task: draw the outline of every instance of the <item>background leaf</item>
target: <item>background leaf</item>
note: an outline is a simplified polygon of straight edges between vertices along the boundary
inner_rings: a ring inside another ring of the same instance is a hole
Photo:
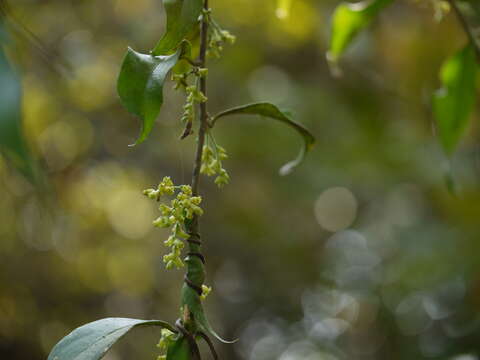
[[[231,115],[243,114],[248,115],[260,115],[267,118],[278,120],[295,129],[302,137],[304,141],[304,145],[301,150],[300,153],[296,159],[284,165],[280,170],[280,175],[285,175],[289,173],[303,161],[307,152],[312,149],[315,142],[314,136],[302,125],[292,120],[288,114],[279,110],[276,106],[270,103],[263,102],[261,103],[253,103],[237,107],[221,112],[214,116],[213,121],[214,122],[223,117]]]
[[[76,329],[60,341],[52,350],[47,360],[96,360],[101,359],[110,348],[131,329],[138,326],[158,326],[174,330],[168,323],[158,320],[143,320],[124,318],[105,318],[82,326]]]
[[[367,1],[352,3],[343,3],[338,6],[333,14],[330,47],[327,55],[330,62],[337,62],[339,58],[355,37],[359,32],[369,25],[373,18],[386,6],[390,4],[393,0],[369,0]]]
[[[203,0],[163,0],[166,13],[167,21],[166,31],[164,35],[152,51],[152,55],[163,55],[168,53],[176,48],[193,28],[198,21],[203,5]]]
[[[31,180],[33,180],[33,176],[32,161],[23,135],[21,109],[21,103],[22,97],[20,80],[7,59],[3,47],[0,47],[0,82],[2,85],[0,88],[0,149],[13,164],[18,169]]]
[[[460,51],[447,60],[441,68],[440,77],[443,87],[434,94],[433,103],[433,111],[436,122],[441,143],[446,153],[451,154],[455,149],[468,124],[468,120],[474,106],[476,96],[475,91],[477,68],[475,49],[471,44]]]
[[[129,48],[123,62],[118,80],[117,87],[118,93],[123,104],[129,111],[141,119],[141,131],[135,145],[144,141],[150,133],[163,103],[163,84],[168,73],[177,62],[182,51],[180,48],[175,54],[168,56],[153,56],[149,54],[141,54]]]

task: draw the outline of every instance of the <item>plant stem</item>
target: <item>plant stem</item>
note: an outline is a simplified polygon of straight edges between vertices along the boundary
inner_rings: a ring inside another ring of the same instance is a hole
[[[195,160],[192,179],[192,189],[194,197],[198,195],[201,163],[202,154],[208,123],[208,118],[207,103],[203,101],[200,105],[200,120],[199,131],[197,141],[197,147]],[[208,27],[209,25],[205,15],[202,17],[201,32],[201,37],[199,61],[199,67],[204,68],[206,67],[206,58],[208,35]],[[207,97],[207,75],[200,77],[200,91]],[[204,10],[208,12],[208,0],[204,0]],[[198,221],[194,221],[196,225],[198,228]]]
[[[207,103],[203,101],[200,105],[200,112],[199,116],[200,120],[198,135],[197,140],[197,145],[192,177],[191,187],[192,187],[193,196],[198,196],[199,190],[200,172],[202,159],[202,155],[208,124],[208,116]],[[198,67],[205,68],[206,64],[206,58],[208,35],[208,23],[205,16],[203,15],[201,25],[201,36],[200,51],[198,63]],[[188,229],[189,233],[192,235],[198,235],[199,226],[198,221],[198,216],[195,215]],[[200,90],[206,97],[207,91],[207,75],[200,77]],[[204,0],[204,8],[206,12],[208,9],[208,0]]]
[[[480,46],[472,29],[465,14],[462,11],[455,0],[448,0],[451,7],[454,11],[460,24],[464,30],[469,40],[474,47],[477,57],[477,58],[480,63]]]
[[[196,320],[188,307],[184,308],[188,305],[187,293],[193,289],[197,293],[199,302],[202,289],[205,279],[204,257],[201,253],[201,238],[199,232],[199,219],[198,215],[194,215],[192,221],[186,225],[186,229],[190,237],[187,239],[188,243],[189,252],[185,260],[186,266],[186,271],[184,284],[182,290],[182,303],[184,314],[183,322],[188,332],[197,332],[197,327]],[[208,117],[207,102],[202,102],[199,106],[199,119],[200,121],[197,139],[197,145],[193,171],[191,187],[194,196],[198,196],[203,147],[205,143],[208,125]],[[208,19],[204,13],[201,24],[201,40],[198,66],[202,68],[206,68],[206,56],[208,41]],[[205,96],[207,91],[207,83],[206,74],[200,78],[200,90]],[[204,0],[204,12],[208,11],[208,0]],[[199,355],[194,356],[199,360]]]

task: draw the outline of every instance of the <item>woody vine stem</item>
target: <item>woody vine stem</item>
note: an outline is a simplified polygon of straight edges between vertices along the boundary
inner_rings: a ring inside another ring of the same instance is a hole
[[[197,147],[193,172],[192,179],[192,191],[194,196],[198,196],[199,189],[200,171],[202,163],[202,154],[205,141],[206,132],[208,127],[208,115],[207,102],[206,101],[199,103],[200,111],[200,120]],[[209,25],[205,16],[203,16],[201,26],[201,39],[199,61],[200,68],[206,68],[206,57],[208,42],[208,29]],[[207,97],[207,78],[208,74],[206,74],[200,78],[200,91]],[[195,234],[198,230],[198,216],[195,216],[189,231]],[[209,0],[204,0],[204,14],[209,11]]]
[[[205,277],[204,264],[204,258],[201,252],[201,238],[199,232],[199,214],[194,214],[193,218],[187,227],[189,250],[188,258],[186,259],[187,269],[185,276],[185,286],[190,286],[201,295],[203,283]],[[207,100],[199,103],[200,114],[199,115],[200,122],[198,132],[196,153],[194,162],[191,187],[193,196],[198,196],[199,192],[200,172],[202,164],[202,157],[208,123],[208,117]],[[209,4],[208,0],[204,0],[203,15],[201,21],[201,36],[200,43],[199,68],[206,68],[206,57],[208,42],[208,29],[209,25],[206,16],[209,11]],[[196,280],[203,280],[196,283],[189,278],[189,273],[193,272],[192,265],[192,260],[188,259],[196,255],[196,261],[200,269],[201,276]],[[207,94],[207,74],[200,77],[200,91],[206,98]],[[187,324],[190,317],[189,310],[184,308],[184,317],[183,321]]]

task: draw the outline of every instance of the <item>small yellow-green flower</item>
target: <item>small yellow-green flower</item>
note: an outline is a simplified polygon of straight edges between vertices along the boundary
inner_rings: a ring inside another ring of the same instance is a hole
[[[170,207],[163,202],[159,206],[160,216],[152,222],[154,226],[164,228],[172,228],[171,235],[163,242],[171,251],[162,258],[167,269],[184,267],[184,264],[181,258],[183,249],[185,245],[181,239],[188,239],[189,236],[184,229],[186,220],[191,220],[195,216],[199,216],[204,213],[200,206],[202,199],[198,196],[193,196],[191,186],[187,185],[175,186],[169,177],[164,177],[157,190],[151,189],[145,190],[144,194],[150,198],[159,201],[162,195],[173,195],[178,191],[176,197],[170,201]]]
[[[212,288],[204,284],[202,286],[202,293],[200,297],[201,300],[205,300],[208,295],[209,295],[212,290]]]

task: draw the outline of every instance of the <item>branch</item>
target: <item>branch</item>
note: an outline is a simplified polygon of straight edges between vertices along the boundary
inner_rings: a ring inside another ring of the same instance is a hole
[[[200,296],[202,292],[202,286],[205,279],[204,258],[201,254],[201,247],[202,243],[199,233],[199,219],[198,215],[194,215],[193,219],[186,225],[187,231],[190,237],[187,240],[189,248],[189,252],[186,259],[187,268],[184,280],[186,286],[190,287]],[[191,184],[193,196],[198,196],[199,190],[200,172],[202,160],[202,154],[208,127],[208,114],[206,102],[201,102],[199,106],[199,118],[200,122],[198,132],[196,153],[193,168],[192,180]],[[206,64],[206,55],[208,43],[208,20],[205,14],[208,10],[208,0],[204,0],[204,12],[201,23],[201,36],[200,51],[198,63],[200,67],[205,68]],[[184,311],[187,311],[187,318],[193,319],[194,323],[188,325],[186,320],[184,325],[189,329],[196,328],[195,322],[198,320],[190,312],[194,309],[189,307],[185,304],[189,304],[188,299],[182,290],[182,302],[185,306]],[[206,95],[207,85],[206,75],[200,78],[200,91]],[[190,347],[195,351],[194,355],[200,359],[200,355],[196,353],[198,349],[194,340]],[[194,274],[192,278],[188,277]]]
[[[451,7],[454,11],[459,22],[467,36],[469,40],[472,44],[474,46],[478,61],[480,62],[480,44],[475,35],[474,31],[470,25],[467,17],[469,16],[464,13],[457,3],[457,0],[448,0]]]
[[[208,126],[208,118],[207,103],[203,101],[200,105],[200,122],[197,147],[195,160],[192,179],[192,189],[194,197],[198,195],[201,163],[202,153],[205,142],[205,137]],[[202,17],[201,32],[201,39],[199,61],[199,67],[206,68],[206,57],[208,37],[208,22],[205,13]],[[207,97],[207,76],[200,77],[200,91]],[[198,220],[196,216],[193,222],[192,230],[197,230],[198,226]],[[208,0],[204,0],[204,10],[205,12],[209,10]]]

